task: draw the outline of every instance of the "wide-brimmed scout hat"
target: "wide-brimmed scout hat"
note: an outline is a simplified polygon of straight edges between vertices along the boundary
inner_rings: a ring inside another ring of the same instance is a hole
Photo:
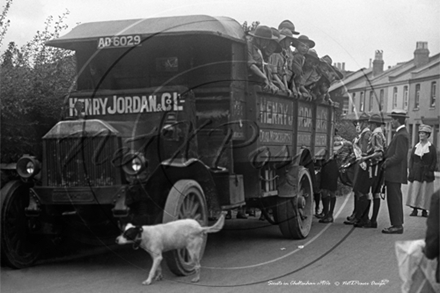
[[[407,118],[410,116],[408,116],[406,111],[402,109],[393,109],[389,115],[390,117],[395,118]]]
[[[315,46],[315,42],[307,37],[306,35],[300,35],[297,39],[296,37],[292,43],[294,47],[295,46],[296,47],[299,43],[303,43],[307,44],[309,48],[313,48]]]
[[[321,63],[330,66],[328,67],[332,67],[333,61],[332,63],[332,58],[328,55],[326,55],[322,57],[321,56],[320,61]]]
[[[268,26],[262,25],[258,25],[254,32],[249,32],[249,35],[258,38],[270,40],[276,40],[276,36],[275,39],[272,34],[272,30]]]
[[[336,79],[338,80],[342,80],[344,78],[344,74],[337,68],[333,66],[331,66],[332,71],[335,73],[336,73],[337,77]]]
[[[362,113],[358,118],[358,119],[354,121],[357,121],[361,122],[364,121],[369,121],[370,116],[367,113],[363,112]]]
[[[290,30],[286,28],[283,28],[279,30],[280,35],[284,37],[282,38],[287,38],[291,40],[292,41],[296,40],[296,38],[295,38]]]
[[[289,20],[284,20],[279,24],[278,29],[279,30],[285,28],[291,31],[292,34],[299,35],[299,32],[295,31],[295,27],[293,23]]]
[[[277,38],[278,43],[279,42],[284,39],[286,38],[286,36],[279,33],[281,32],[277,29],[273,27],[271,27],[272,32],[272,36]]]
[[[371,115],[368,121],[374,123],[383,124],[384,122],[383,117],[382,119],[382,115],[376,113]]]
[[[321,60],[320,59],[316,51],[317,50],[311,49],[310,49],[305,56],[308,58],[311,58],[317,61]]]
[[[417,131],[422,132],[432,133],[432,127],[428,125],[424,124],[422,124],[419,126],[419,130]]]
[[[328,67],[328,69],[336,74],[336,80],[340,80],[344,78],[344,76],[342,72],[337,68],[332,65],[333,64],[332,59],[329,55],[326,55],[320,58],[320,63],[323,64]]]
[[[271,28],[272,32],[272,39],[270,41],[276,45],[276,48],[273,53],[281,53],[283,49],[281,45],[279,44],[281,36],[277,29],[273,28]]]

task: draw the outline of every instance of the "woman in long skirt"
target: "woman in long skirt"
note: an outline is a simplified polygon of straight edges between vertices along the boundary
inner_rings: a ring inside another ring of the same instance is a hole
[[[427,217],[432,194],[434,193],[434,181],[435,177],[434,173],[437,162],[436,148],[428,139],[432,132],[431,126],[422,124],[419,128],[419,142],[414,147],[411,154],[409,166],[409,172],[408,181],[410,181],[406,205],[413,208],[413,210],[410,216],[418,216],[418,209],[422,210],[422,216]]]

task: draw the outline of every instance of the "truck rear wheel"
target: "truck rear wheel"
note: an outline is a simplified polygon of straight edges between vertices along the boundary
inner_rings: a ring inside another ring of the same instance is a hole
[[[306,168],[301,167],[299,170],[298,194],[292,198],[278,198],[277,207],[277,212],[276,214],[280,229],[284,237],[290,239],[303,239],[307,237],[311,229],[313,217],[313,192],[312,181],[309,173]]]
[[[41,250],[41,244],[38,236],[30,234],[30,224],[28,219],[25,214],[25,209],[29,203],[29,189],[21,181],[10,181],[0,190],[1,202],[0,206],[1,212],[1,249],[2,263],[17,269],[28,267],[32,265],[39,257]]]
[[[194,219],[199,222],[202,226],[207,226],[208,222],[208,214],[207,205],[204,193],[200,185],[195,180],[180,180],[174,184],[169,193],[165,205],[163,217],[163,222],[165,223],[180,219]],[[182,276],[189,275],[195,272],[195,268],[186,249],[180,249],[167,252],[163,255],[171,271],[178,276]],[[200,254],[200,260],[204,253],[207,238],[205,234],[204,242]]]

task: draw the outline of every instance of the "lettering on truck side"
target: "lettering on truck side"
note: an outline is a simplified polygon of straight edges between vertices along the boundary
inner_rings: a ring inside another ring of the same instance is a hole
[[[75,97],[69,98],[69,116],[73,117],[78,114],[75,105],[78,101],[84,103],[84,111],[86,115],[94,115],[92,116],[107,115],[152,112],[181,111],[183,110],[183,104],[185,101],[181,99],[177,92],[170,93],[166,92],[158,95],[148,95],[121,96],[113,95],[113,97],[83,98],[77,98]]]

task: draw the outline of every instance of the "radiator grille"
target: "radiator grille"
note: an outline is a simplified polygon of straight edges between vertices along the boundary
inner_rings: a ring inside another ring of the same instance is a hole
[[[118,169],[113,166],[112,161],[118,146],[118,137],[114,136],[97,136],[93,137],[80,137],[56,138],[44,139],[45,159],[44,170],[46,177],[44,181],[47,186],[61,186],[65,187],[82,186],[110,186],[120,183],[119,174]]]

